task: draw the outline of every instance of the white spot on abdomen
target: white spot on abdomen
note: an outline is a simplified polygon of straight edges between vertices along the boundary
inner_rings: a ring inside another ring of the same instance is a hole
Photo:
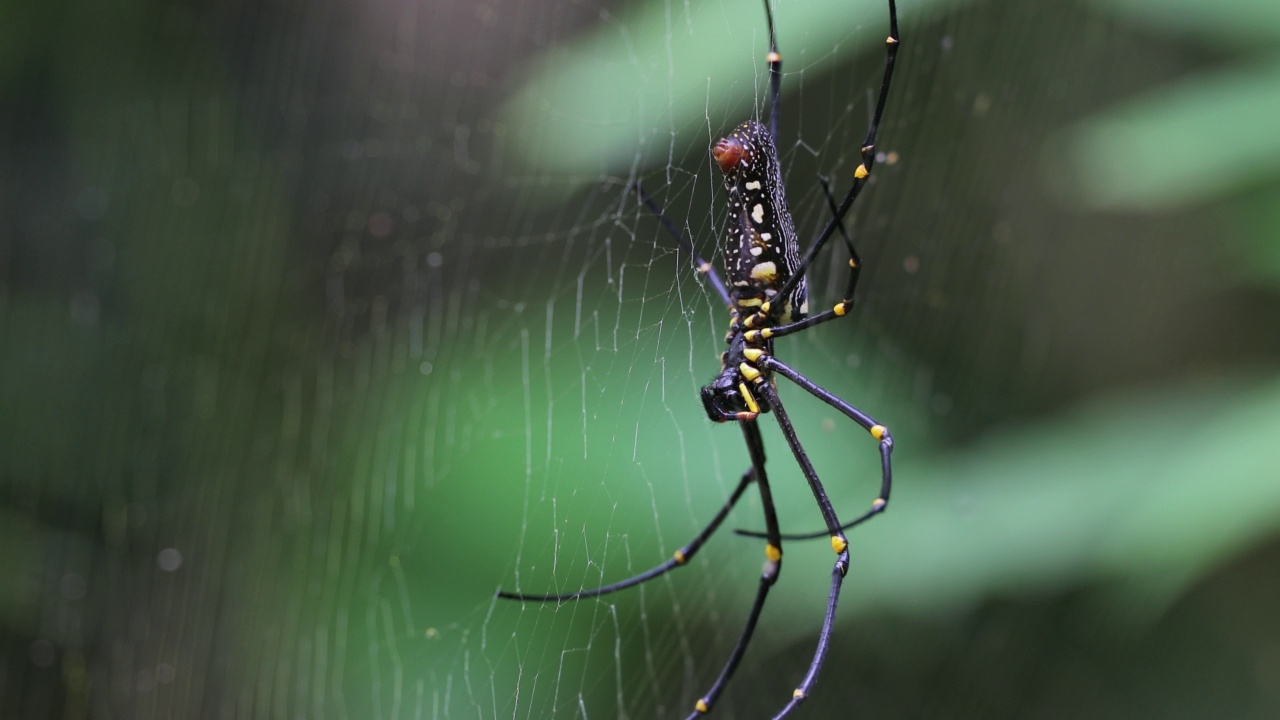
[[[776,265],[772,261],[757,264],[753,267],[750,274],[753,279],[761,281],[770,282],[776,278]]]
[[[752,209],[752,218],[756,224],[760,224],[764,222],[765,212],[762,204],[757,203]]]

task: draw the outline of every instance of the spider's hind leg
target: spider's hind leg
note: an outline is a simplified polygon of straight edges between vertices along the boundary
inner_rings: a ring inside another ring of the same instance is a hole
[[[706,276],[718,296],[726,306],[733,306],[728,290],[718,272],[712,264],[697,253],[692,244],[688,239],[663,212],[637,179],[632,186],[643,204],[659,221],[663,227],[672,238],[676,240],[678,248],[689,254],[695,269],[699,274]]]
[[[790,293],[805,275],[823,246],[843,223],[845,217],[865,186],[875,162],[875,145],[877,141],[879,124],[886,106],[900,41],[895,0],[889,0],[890,32],[885,42],[886,50],[883,77],[870,124],[861,147],[861,164],[855,169],[853,181],[843,200],[834,208],[832,217],[806,252],[797,270],[776,294],[785,297]],[[851,261],[852,272],[850,280],[850,289],[846,294],[845,300],[830,309],[809,317],[799,322],[773,329],[771,336],[777,337],[845,315],[852,302],[852,288],[856,283],[861,263],[854,252]]]
[[[842,302],[852,307],[854,300],[854,293],[860,274],[862,262],[859,255],[840,215],[827,177],[819,175],[818,179],[821,186],[830,211],[837,224],[837,229],[843,240],[850,255],[850,274]]]
[[[776,147],[778,138],[778,121],[780,102],[782,57],[777,48],[776,34],[770,0],[764,0],[770,45],[770,50],[767,56],[768,69],[770,80],[770,104],[769,127],[771,137]]]

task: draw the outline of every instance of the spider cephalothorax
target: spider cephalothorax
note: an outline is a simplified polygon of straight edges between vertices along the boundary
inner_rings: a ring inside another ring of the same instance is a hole
[[[760,414],[769,412],[770,407],[767,401],[749,389],[755,378],[754,362],[761,354],[771,351],[771,341],[764,340],[749,344],[735,314],[733,325],[725,339],[729,347],[721,356],[722,371],[701,390],[702,403],[709,418],[716,422],[751,419]]]

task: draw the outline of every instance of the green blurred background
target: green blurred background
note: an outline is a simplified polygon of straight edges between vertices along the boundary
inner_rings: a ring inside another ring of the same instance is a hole
[[[714,373],[725,314],[625,187],[637,178],[707,255],[724,220],[708,146],[762,103],[764,12],[754,0],[674,2],[182,2],[57,0],[0,7],[0,717],[681,718],[715,677],[745,618],[762,557],[759,542],[722,532],[688,568],[626,593],[556,606],[493,600],[496,588],[565,592],[623,578],[668,558],[715,510],[747,464],[739,432],[706,422],[696,391]],[[1275,1],[1083,0],[1064,2],[901,0],[903,48],[880,147],[886,155],[850,221],[866,264],[854,317],[778,343],[779,356],[891,426],[898,444],[891,512],[850,535],[853,557],[831,655],[813,697],[794,717],[1266,718],[1280,716],[1280,24]],[[807,237],[825,220],[817,175],[848,179],[880,76],[886,9],[876,0],[777,2],[776,17],[786,71],[781,151],[798,226]],[[813,651],[830,573],[830,549],[820,541],[787,543],[785,568],[746,659],[713,718],[764,718],[784,704]],[[845,421],[783,382],[782,393],[843,516],[862,511],[878,486],[875,446]],[[764,424],[784,531],[818,530],[819,515],[771,420]],[[835,299],[845,261],[835,252],[811,276],[820,304]],[[759,502],[749,497],[728,522],[758,528]]]

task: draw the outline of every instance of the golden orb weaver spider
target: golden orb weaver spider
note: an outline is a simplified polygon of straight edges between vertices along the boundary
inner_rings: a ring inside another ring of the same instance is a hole
[[[837,204],[824,180],[823,185],[832,217],[802,257],[787,203],[776,145],[782,58],[778,51],[770,0],[764,0],[769,36],[770,126],[748,119],[715,144],[711,152],[724,177],[729,199],[728,221],[723,243],[728,285],[637,184],[636,193],[708,281],[730,312],[730,325],[718,375],[700,391],[705,412],[713,422],[738,422],[743,432],[751,464],[713,519],[669,560],[639,575],[600,587],[563,594],[535,594],[499,591],[497,597],[536,602],[561,602],[605,595],[646,582],[687,563],[719,527],[752,482],[760,494],[766,530],[741,534],[765,538],[765,561],[754,603],[733,650],[712,686],[696,703],[689,720],[708,713],[736,671],[759,620],[770,588],[775,584],[781,572],[782,540],[829,536],[836,556],[823,623],[809,669],[775,720],[785,717],[811,693],[829,649],[840,590],[849,566],[848,542],[843,532],[886,510],[892,483],[891,458],[894,442],[886,427],[773,356],[774,340],[849,314],[862,263],[842,222],[863,188],[874,165],[877,131],[887,100],[900,41],[895,0],[888,0],[889,25],[883,79],[852,182],[842,201]],[[785,378],[857,423],[878,443],[881,465],[881,490],[869,509],[853,520],[842,524],[787,414],[776,388],[775,374]],[[772,411],[819,507],[827,529],[814,534],[782,535],[765,469],[765,452],[756,418]],[[827,310],[809,316],[805,274],[824,244],[839,230],[850,255],[850,273],[843,299]]]

